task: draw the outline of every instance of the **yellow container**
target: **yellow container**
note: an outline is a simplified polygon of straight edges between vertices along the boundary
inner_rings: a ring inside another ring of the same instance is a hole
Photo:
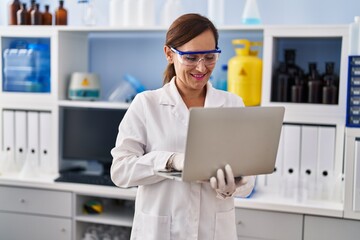
[[[251,50],[251,47],[256,46],[261,46],[261,42],[251,42],[246,39],[236,39],[232,41],[235,49],[236,55],[228,61],[228,91],[236,94],[242,97],[244,102],[245,106],[253,106],[260,105],[261,101],[261,93],[262,71],[262,60],[257,56],[258,52]]]

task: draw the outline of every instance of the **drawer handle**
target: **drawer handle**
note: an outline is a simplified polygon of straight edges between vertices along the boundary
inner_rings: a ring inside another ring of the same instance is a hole
[[[240,219],[237,223],[239,225],[241,225],[243,223]]]
[[[21,198],[20,201],[20,203],[25,203],[27,201],[25,199]]]
[[[66,232],[66,228],[61,228],[61,232],[65,233]]]

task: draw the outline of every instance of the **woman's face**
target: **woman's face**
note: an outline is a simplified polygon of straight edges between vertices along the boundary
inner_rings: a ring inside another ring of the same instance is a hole
[[[202,90],[206,84],[210,77],[214,68],[215,68],[215,64],[210,65],[206,65],[204,60],[200,60],[196,65],[192,66],[187,66],[180,62],[177,53],[173,52],[169,47],[165,47],[165,53],[167,57],[169,63],[174,63],[175,70],[176,74],[176,83],[178,87],[183,92]],[[211,30],[207,30],[182,46],[175,48],[178,50],[184,52],[188,52],[207,51],[216,49],[216,44],[214,36]]]

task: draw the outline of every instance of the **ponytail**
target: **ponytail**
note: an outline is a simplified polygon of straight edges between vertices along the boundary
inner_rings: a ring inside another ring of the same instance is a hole
[[[168,64],[166,68],[164,73],[163,84],[164,85],[170,82],[173,77],[176,76],[174,65],[173,63],[169,64]]]

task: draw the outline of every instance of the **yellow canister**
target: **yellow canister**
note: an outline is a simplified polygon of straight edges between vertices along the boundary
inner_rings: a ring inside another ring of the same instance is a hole
[[[257,56],[258,52],[250,49],[254,46],[259,46],[262,44],[259,42],[251,42],[246,39],[236,39],[232,41],[235,49],[236,56],[232,57],[228,62],[228,91],[236,94],[242,97],[244,102],[245,106],[253,106],[260,105],[261,101],[261,93],[262,71],[262,60]]]

